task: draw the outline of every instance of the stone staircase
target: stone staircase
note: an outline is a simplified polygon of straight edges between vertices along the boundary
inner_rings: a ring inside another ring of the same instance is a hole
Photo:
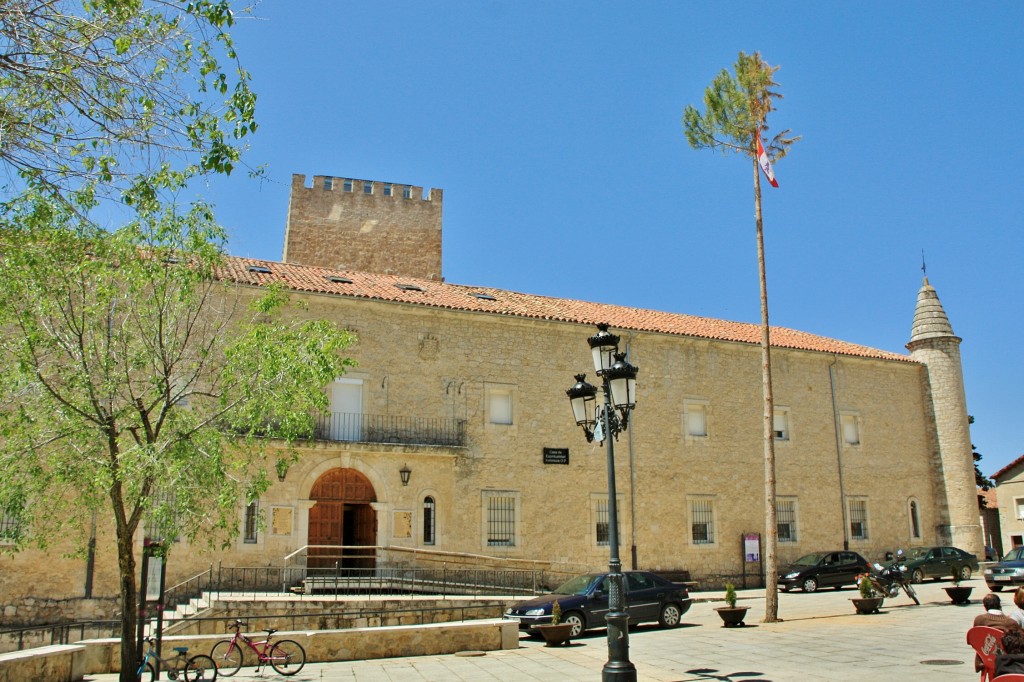
[[[201,617],[210,611],[213,600],[205,591],[201,596],[190,599],[186,602],[179,604],[173,609],[165,610],[163,617],[163,632],[165,636],[172,634],[190,617]],[[157,623],[155,619],[151,619],[145,626],[146,636],[155,635]]]

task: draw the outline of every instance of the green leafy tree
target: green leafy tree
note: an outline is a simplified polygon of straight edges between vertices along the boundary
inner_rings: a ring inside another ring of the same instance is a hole
[[[978,452],[976,447],[972,442],[972,452],[974,463],[974,467],[976,482],[976,486],[983,491],[987,491],[995,487],[995,483],[988,477],[984,475],[980,468],[980,462],[983,458],[982,454]],[[984,496],[978,495],[979,508],[983,509],[987,507],[987,501]],[[975,417],[968,415],[969,425],[973,425],[975,421]]]
[[[136,205],[153,202],[163,192],[183,186],[191,178],[206,173],[229,173],[240,160],[245,137],[256,130],[255,95],[249,88],[250,75],[240,66],[228,31],[235,18],[229,0],[6,0],[0,4],[0,162],[11,171],[12,182],[5,189],[9,199],[29,187],[76,208],[83,217],[103,197]]]
[[[15,549],[28,545],[44,547],[54,539],[81,538],[94,514],[114,529],[121,598],[121,680],[131,680],[137,665],[137,570],[135,550],[140,524],[154,521],[171,537],[225,539],[235,532],[240,507],[268,488],[268,474],[294,456],[287,444],[312,432],[316,413],[328,407],[324,387],[351,363],[340,355],[352,338],[333,323],[285,312],[293,306],[282,289],[247,290],[227,282],[222,255],[223,235],[206,206],[196,205],[180,215],[171,208],[140,212],[139,219],[113,233],[84,228],[72,208],[40,195],[28,195],[0,210],[0,361],[0,507],[16,522]]]
[[[748,156],[752,164],[754,192],[756,235],[760,289],[762,382],[763,386],[763,430],[765,473],[765,525],[764,568],[766,579],[766,604],[765,623],[778,621],[777,569],[776,484],[773,423],[774,411],[771,377],[770,334],[764,250],[760,176],[757,145],[761,135],[768,131],[767,116],[774,109],[774,101],[781,98],[773,76],[779,67],[769,66],[757,52],[751,55],[740,52],[732,75],[726,68],[715,78],[704,94],[705,113],[701,113],[693,106],[686,106],[683,116],[683,127],[687,139],[692,148],[718,150],[724,154],[735,153]],[[790,137],[787,129],[775,136],[766,146],[767,155],[773,161],[780,160],[799,137]]]

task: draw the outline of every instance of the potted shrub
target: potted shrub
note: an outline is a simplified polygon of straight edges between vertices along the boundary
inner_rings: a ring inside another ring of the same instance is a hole
[[[570,640],[572,629],[572,624],[561,623],[561,609],[559,601],[555,600],[552,606],[552,619],[550,623],[538,625],[534,628],[545,638],[546,646],[555,646],[567,644]]]
[[[746,606],[736,607],[737,598],[734,585],[731,583],[726,583],[725,601],[728,606],[715,608],[715,610],[723,620],[723,627],[741,627],[745,625],[744,620],[746,614],[750,607]]]
[[[957,571],[953,574],[952,585],[944,588],[952,603],[959,605],[965,605],[970,603],[969,597],[974,587],[961,584],[961,573]]]
[[[857,583],[860,597],[851,599],[858,614],[865,614],[878,613],[884,599],[883,596],[876,592],[868,574],[860,574],[857,579]]]

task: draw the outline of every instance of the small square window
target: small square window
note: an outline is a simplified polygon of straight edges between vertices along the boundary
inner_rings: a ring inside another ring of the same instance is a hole
[[[840,419],[843,442],[847,445],[857,445],[860,443],[859,428],[859,420],[856,414],[843,414]]]
[[[511,389],[494,388],[488,389],[487,398],[488,402],[487,406],[489,423],[501,425],[509,425],[513,424],[513,404],[512,393]]]
[[[393,184],[385,184],[383,187],[383,195],[389,197],[393,195]]]
[[[707,424],[706,405],[699,403],[687,403],[684,405],[685,419],[685,434],[689,437],[707,437]]]
[[[353,192],[353,181],[350,179],[345,179],[343,183],[343,191],[348,192]]]
[[[773,422],[773,432],[776,440],[789,440],[790,436],[789,413],[787,409],[776,409],[774,413]]]
[[[411,199],[412,197],[412,188],[410,187],[404,187],[403,190],[403,198],[407,199]]]
[[[1015,519],[1019,520],[1024,521],[1024,498],[1014,498]]]
[[[373,187],[371,182],[365,181],[363,184],[363,194],[373,194]]]
[[[323,189],[329,191],[333,189],[333,178],[329,177],[323,178]]]

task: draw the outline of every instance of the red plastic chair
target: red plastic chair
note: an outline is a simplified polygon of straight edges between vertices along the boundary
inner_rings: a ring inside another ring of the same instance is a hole
[[[985,626],[974,626],[967,631],[967,642],[976,652],[982,663],[980,682],[994,682],[995,655],[1002,652],[1002,639],[1004,632],[996,628]],[[1001,678],[1009,677],[1005,675]]]

